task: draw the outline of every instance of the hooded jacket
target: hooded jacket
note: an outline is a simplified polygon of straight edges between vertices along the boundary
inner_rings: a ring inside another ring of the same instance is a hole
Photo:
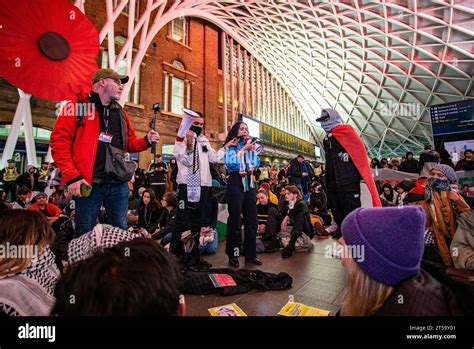
[[[341,119],[337,111],[330,109],[325,109],[330,116],[329,122],[335,125],[330,131],[324,141],[324,148],[326,156],[326,162],[330,161],[333,163],[327,165],[328,173],[331,166],[333,166],[336,184],[340,186],[357,181],[361,178],[364,180],[370,192],[372,199],[372,203],[374,207],[381,207],[381,201],[369,166],[367,153],[363,142],[350,125],[341,124],[339,120]],[[326,177],[329,182],[329,176],[327,172]],[[331,140],[332,136],[337,142]]]

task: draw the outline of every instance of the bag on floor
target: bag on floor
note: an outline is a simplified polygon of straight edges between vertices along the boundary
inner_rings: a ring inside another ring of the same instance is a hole
[[[302,233],[300,237],[297,240],[295,244],[295,252],[306,252],[310,251],[313,246],[313,245],[310,238],[304,233]],[[288,225],[286,231],[281,231],[277,236],[280,242],[280,245],[284,248],[287,246],[291,238],[291,233],[292,227]]]
[[[200,257],[199,246],[194,235],[189,230],[182,233],[181,235],[182,251],[181,260],[184,266],[189,268],[190,267],[198,265],[200,261]]]

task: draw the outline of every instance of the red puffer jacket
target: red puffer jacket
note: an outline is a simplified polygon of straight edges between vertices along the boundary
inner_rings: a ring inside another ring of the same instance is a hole
[[[97,109],[93,112],[86,113],[82,121],[82,125],[77,128],[77,102],[70,102],[64,106],[56,122],[51,135],[50,145],[53,159],[62,174],[62,183],[70,184],[81,179],[85,179],[88,183],[92,182],[93,171],[99,140],[100,128],[99,115]],[[124,109],[122,109],[127,124],[126,151],[131,153],[143,151],[150,147],[146,137],[138,139],[133,129],[128,115]]]

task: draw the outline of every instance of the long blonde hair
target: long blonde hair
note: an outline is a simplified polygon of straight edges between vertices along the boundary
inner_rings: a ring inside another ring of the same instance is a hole
[[[55,234],[51,226],[46,218],[42,213],[28,210],[12,210],[1,211],[0,216],[0,245],[3,245],[5,250],[7,245],[18,247],[20,246],[35,247],[38,249],[38,253],[41,253],[46,246],[53,242],[55,238]],[[21,256],[21,258],[11,258],[7,256],[0,256],[0,276],[18,273],[27,268],[30,263],[33,256]]]
[[[343,316],[367,316],[375,314],[394,290],[394,288],[383,284],[373,279],[362,270],[352,258],[348,258],[345,266],[346,268],[346,286],[341,304],[341,309],[340,314]]]

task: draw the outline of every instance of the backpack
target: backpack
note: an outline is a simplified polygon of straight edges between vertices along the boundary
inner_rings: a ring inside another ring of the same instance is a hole
[[[200,233],[198,233],[193,235],[189,229],[181,234],[181,261],[183,265],[187,268],[199,265],[200,259],[199,244],[196,239],[196,235]]]

